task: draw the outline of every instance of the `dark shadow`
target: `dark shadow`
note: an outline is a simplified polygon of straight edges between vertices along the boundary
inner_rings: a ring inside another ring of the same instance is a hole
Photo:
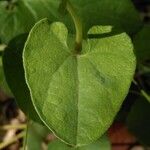
[[[112,27],[112,31],[108,33],[98,34],[89,34],[86,36],[90,39],[104,38],[113,36],[123,33],[123,32],[120,28]]]
[[[0,51],[0,58],[3,54],[3,51]]]

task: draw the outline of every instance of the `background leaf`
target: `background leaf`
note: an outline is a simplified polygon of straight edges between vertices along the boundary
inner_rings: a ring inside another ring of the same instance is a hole
[[[145,25],[142,30],[135,35],[133,39],[134,47],[135,47],[135,51],[137,58],[139,62],[140,63],[146,62],[145,61],[150,59],[150,43],[149,45],[150,39],[150,25]]]
[[[139,140],[143,145],[146,145],[150,146],[150,118],[149,120],[150,116],[150,103],[144,98],[142,97],[136,101],[131,110],[131,111],[128,116],[127,122],[128,128]]]
[[[0,29],[1,27],[0,34],[1,40],[6,43],[11,39],[17,35],[28,32],[37,21],[43,18],[49,18],[50,21],[63,21],[67,26],[69,30],[69,32],[73,32],[74,34],[74,26],[70,17],[70,15],[62,16],[59,12],[59,6],[61,2],[61,0],[17,0],[14,5],[10,10],[9,8],[10,4],[6,1],[1,1],[0,4]],[[135,33],[139,30],[142,25],[138,12],[135,9],[131,1],[129,0],[93,0],[71,0],[76,10],[76,11],[81,18],[83,23],[84,29],[84,35],[86,35],[90,27],[94,25],[110,25],[121,26],[126,32],[131,33],[129,34]],[[101,13],[96,13],[99,12]]]
[[[26,115],[30,117],[34,120],[40,122],[42,122],[41,121],[34,109],[33,105],[31,100],[29,91],[25,81],[24,74],[23,66],[22,61],[22,55],[24,44],[26,40],[27,36],[27,34],[25,34],[17,37],[11,41],[10,42],[4,52],[3,59],[4,72],[5,74],[6,80],[11,90],[14,95],[17,102],[17,103],[26,114]]]
[[[81,17],[84,27],[85,33],[94,25],[106,25],[119,26],[123,28],[126,32],[131,34],[134,33],[135,33],[141,28],[142,24],[138,13],[134,7],[132,2],[131,1],[131,0],[107,0],[77,0],[71,0],[71,1],[74,5],[78,13]]]
[[[27,150],[41,150],[42,148],[42,142],[44,142],[44,138],[46,138],[46,137],[50,131],[44,126],[42,126],[42,125],[35,122],[30,122],[29,125],[27,133],[27,139],[26,139],[27,141],[25,146]]]
[[[5,79],[3,68],[2,61],[2,55],[4,50],[6,46],[6,45],[0,43],[0,86],[1,90],[9,95],[11,95],[11,93],[9,88]]]
[[[4,1],[0,2],[0,26],[1,30],[0,31],[0,35],[2,42],[9,43],[7,42],[16,36],[23,33],[29,32],[33,25],[39,20],[43,18],[47,17],[51,20],[53,20],[57,18],[58,17],[56,5],[58,8],[58,1],[50,0],[18,0],[12,4],[11,3],[11,2]],[[12,5],[12,7],[9,6]]]

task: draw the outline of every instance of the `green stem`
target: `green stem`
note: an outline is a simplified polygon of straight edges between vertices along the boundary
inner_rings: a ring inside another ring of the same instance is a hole
[[[29,113],[28,111],[27,118],[27,126],[25,132],[26,130],[26,133],[24,137],[23,146],[23,150],[25,150],[27,145],[28,132],[29,128]]]
[[[137,82],[138,81],[133,80],[133,83],[137,86],[139,87],[141,95],[147,100],[150,102],[150,95],[144,91],[144,90],[140,88]]]
[[[26,124],[22,124],[20,125],[8,125],[0,126],[0,130],[4,130],[17,129],[26,129],[27,125]]]
[[[78,54],[79,53],[81,52],[82,46],[83,33],[82,28],[82,24],[80,19],[76,13],[73,6],[72,5],[68,0],[67,3],[66,8],[69,13],[71,16],[75,25],[76,33],[75,49],[75,50]]]

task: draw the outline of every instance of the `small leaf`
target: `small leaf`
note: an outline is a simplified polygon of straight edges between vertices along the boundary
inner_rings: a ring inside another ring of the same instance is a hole
[[[50,131],[45,127],[39,124],[34,122],[30,122],[29,125],[27,133],[27,139],[26,139],[27,141],[25,146],[27,150],[41,150],[42,148],[42,143],[44,139],[48,134]]]
[[[98,141],[86,146],[81,147],[77,148],[73,148],[69,146],[66,145],[58,140],[51,142],[48,146],[48,150],[111,150],[111,146],[109,141],[107,137],[105,136],[103,136],[103,137],[98,140]]]
[[[150,39],[150,25],[145,25],[141,31],[134,36],[133,41],[135,49],[135,51],[137,58],[138,62],[141,63],[145,61],[150,59],[150,43],[149,45]]]
[[[141,98],[136,101],[131,110],[131,111],[128,116],[127,123],[130,133],[131,132],[137,137],[142,144],[150,146],[150,118],[149,120],[150,116],[150,104],[146,99],[141,97]]]
[[[51,24],[45,19],[37,23],[31,31],[25,46],[23,56],[23,61],[25,72],[26,81],[30,90],[32,101],[38,113],[49,128],[60,138],[64,141],[72,145],[76,145],[78,146],[88,144],[98,139],[108,128],[111,124],[123,101],[126,96],[132,80],[135,69],[135,58],[131,41],[127,34],[116,30],[110,26],[96,26],[90,29],[89,33],[91,36],[87,41],[83,41],[83,48],[80,56],[74,53],[74,47],[68,46],[67,39],[70,39],[67,29],[63,24],[58,22]],[[92,38],[92,35],[97,36],[97,38]]]
[[[17,35],[28,32],[35,23],[39,20],[43,18],[49,18],[50,21],[63,21],[67,26],[69,30],[69,32],[74,32],[74,25],[72,24],[72,20],[68,14],[66,17],[62,17],[59,12],[59,6],[62,1],[63,0],[17,0],[17,1],[11,9],[8,8],[8,2],[0,2],[0,36],[2,41],[7,43],[8,41]],[[84,34],[86,34],[90,27],[94,25],[115,25],[120,26],[127,32],[131,34],[137,32],[142,25],[138,12],[135,9],[131,1],[129,0],[93,0],[85,0],[87,1],[79,0],[71,0],[71,1],[76,9],[77,14],[78,13],[82,20],[84,28]]]
[[[29,91],[25,81],[24,73],[22,61],[22,55],[24,44],[26,40],[27,36],[27,34],[25,34],[17,37],[11,41],[10,42],[4,52],[3,59],[3,64],[6,80],[12,92],[13,93],[18,104],[25,113],[34,120],[40,122],[42,122],[41,121],[36,112],[34,109],[33,105],[31,100]]]

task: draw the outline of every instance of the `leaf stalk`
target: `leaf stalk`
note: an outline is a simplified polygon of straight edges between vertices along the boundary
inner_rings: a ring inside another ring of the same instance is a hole
[[[66,8],[69,13],[71,16],[73,20],[75,26],[76,32],[75,47],[75,52],[80,53],[82,49],[82,44],[83,36],[83,32],[81,20],[76,13],[74,8],[70,2],[71,1],[67,1]]]

